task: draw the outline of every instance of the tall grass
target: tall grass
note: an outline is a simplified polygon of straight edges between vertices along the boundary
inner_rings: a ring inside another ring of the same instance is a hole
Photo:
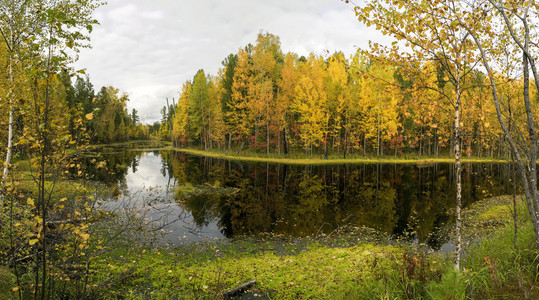
[[[539,291],[537,291],[537,279],[538,271],[537,266],[538,252],[535,247],[535,238],[532,224],[527,222],[518,228],[517,242],[516,249],[513,244],[514,228],[510,225],[506,226],[496,233],[494,237],[485,240],[471,250],[470,254],[466,261],[466,267],[471,270],[470,275],[470,283],[475,294],[485,296],[489,298],[497,298],[507,296],[514,296],[521,295],[522,299],[539,298]]]

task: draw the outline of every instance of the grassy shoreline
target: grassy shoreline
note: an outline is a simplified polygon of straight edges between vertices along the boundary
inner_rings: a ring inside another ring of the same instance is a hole
[[[265,154],[253,153],[247,153],[242,155],[238,155],[228,152],[207,151],[203,150],[188,148],[181,148],[170,146],[166,146],[163,150],[175,151],[197,156],[209,157],[228,160],[251,162],[274,163],[306,165],[348,164],[364,164],[369,163],[376,164],[380,163],[385,164],[423,164],[446,163],[453,163],[455,158],[449,157],[416,157],[412,156],[403,158],[390,156],[380,157],[363,157],[355,156],[347,159],[336,157],[329,157],[327,160],[320,157],[307,158],[303,157],[287,157],[283,155],[274,155],[266,156]],[[507,161],[494,158],[478,157],[472,157],[470,158],[462,158],[462,163],[506,163]]]
[[[413,245],[356,240],[348,245],[337,245],[328,240],[313,240],[307,241],[283,240],[278,244],[268,239],[242,240],[227,242],[210,242],[178,248],[156,248],[152,247],[124,249],[114,253],[102,263],[98,263],[99,280],[122,274],[128,275],[122,285],[114,287],[102,296],[107,299],[122,297],[129,299],[167,299],[180,296],[186,299],[212,299],[218,297],[222,292],[256,278],[256,284],[246,291],[251,299],[465,299],[476,296],[491,298],[515,299],[539,296],[532,262],[535,257],[533,232],[530,222],[526,221],[524,207],[519,207],[520,229],[517,249],[512,246],[511,218],[507,213],[512,200],[510,196],[487,198],[464,211],[466,229],[482,236],[481,242],[468,246],[468,254],[463,263],[464,270],[455,273],[452,262],[452,253],[434,253]]]
[[[420,164],[453,163],[455,158],[448,156],[441,156],[437,157],[408,155],[403,157],[387,156],[383,157],[352,155],[348,158],[342,158],[341,156],[331,155],[326,159],[320,154],[308,157],[301,153],[294,153],[287,156],[283,154],[270,154],[250,152],[245,151],[238,155],[231,151],[210,150],[206,150],[190,148],[181,148],[172,146],[171,142],[155,140],[139,140],[133,141],[91,145],[96,148],[117,147],[124,147],[145,144],[155,145],[156,149],[180,152],[196,156],[209,157],[228,160],[249,162],[272,163],[303,165],[353,164]],[[462,163],[507,163],[508,161],[503,159],[484,157],[462,157]]]

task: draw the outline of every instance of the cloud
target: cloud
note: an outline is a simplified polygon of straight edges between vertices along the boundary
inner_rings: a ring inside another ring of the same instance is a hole
[[[292,0],[263,1],[259,0],[182,0],[178,1],[158,0],[109,0],[107,5],[100,8],[94,13],[101,25],[92,32],[92,49],[82,49],[76,68],[86,68],[96,88],[106,85],[112,85],[129,94],[131,100],[128,106],[139,110],[142,121],[151,122],[160,119],[160,108],[166,104],[166,98],[178,97],[178,91],[185,80],[191,80],[197,71],[202,68],[208,73],[216,74],[224,58],[249,43],[255,43],[258,32],[267,31],[280,37],[283,51],[307,55],[310,51],[321,55],[326,51],[343,51],[346,55],[355,52],[358,46],[365,47],[369,38],[377,38],[376,34],[367,30],[356,20],[352,7],[341,1],[315,0],[308,1]]]

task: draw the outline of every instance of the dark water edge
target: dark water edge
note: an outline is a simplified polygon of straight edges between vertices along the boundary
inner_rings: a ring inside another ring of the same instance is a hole
[[[88,170],[91,178],[105,183],[122,195],[119,199],[110,199],[109,204],[113,207],[128,207],[143,210],[146,220],[163,231],[167,240],[176,245],[210,239],[231,239],[264,235],[288,237],[314,237],[328,235],[341,231],[346,232],[343,228],[372,228],[379,233],[427,244],[434,249],[439,249],[449,241],[447,230],[440,229],[454,221],[455,192],[456,194],[454,164],[433,164],[423,165],[401,164],[368,164],[303,166],[262,163],[249,163],[188,155],[169,151],[131,151],[123,149],[103,154],[108,170],[98,169],[88,159]],[[464,163],[462,176],[463,182],[462,193],[464,206],[485,198],[509,193],[508,164],[478,163]]]

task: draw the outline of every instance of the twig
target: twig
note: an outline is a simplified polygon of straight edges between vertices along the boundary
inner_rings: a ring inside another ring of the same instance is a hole
[[[233,288],[226,291],[221,294],[221,295],[224,299],[228,299],[230,297],[248,288],[256,283],[256,279],[250,281]]]

